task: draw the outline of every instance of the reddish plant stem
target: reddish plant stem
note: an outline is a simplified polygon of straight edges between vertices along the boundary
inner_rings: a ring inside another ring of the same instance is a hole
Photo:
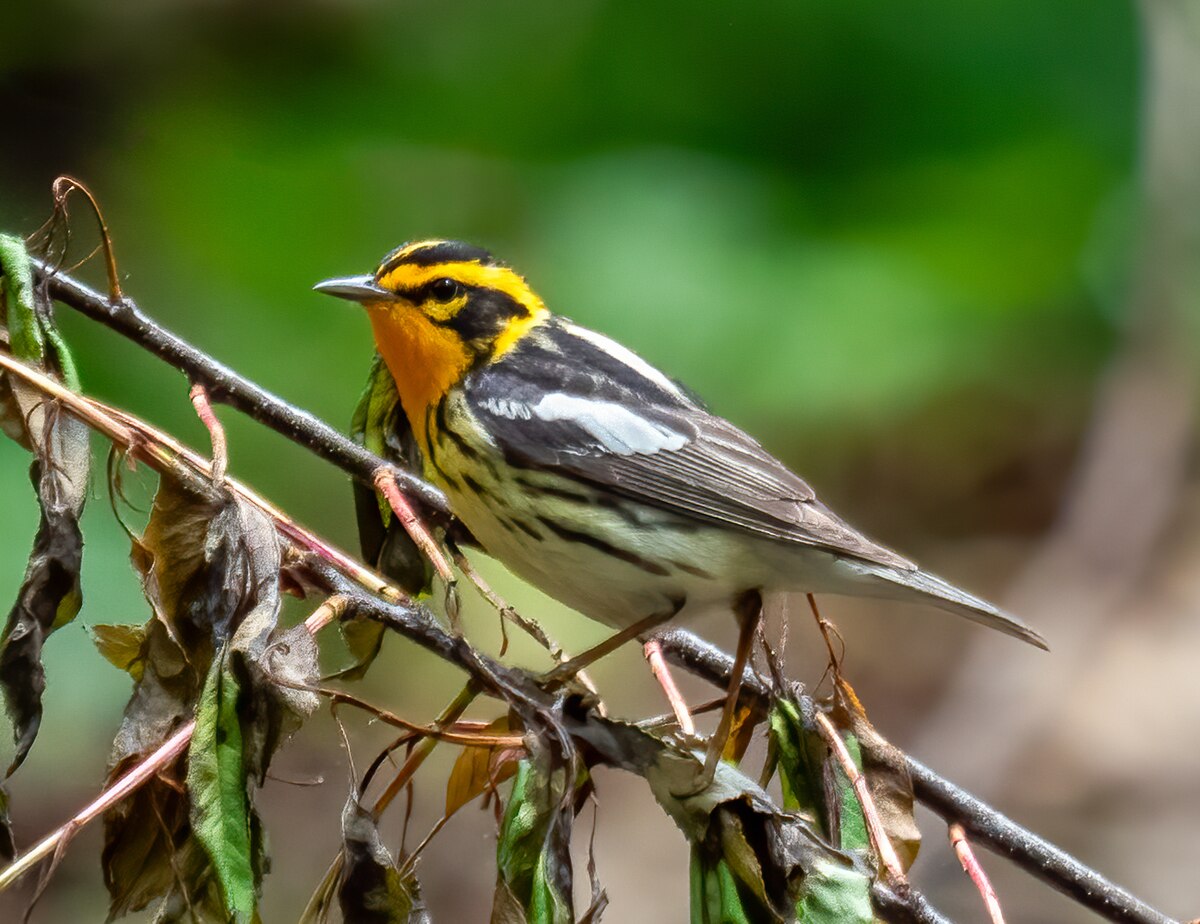
[[[964,871],[969,876],[982,898],[992,924],[1005,924],[1003,913],[996,893],[987,875],[976,857],[962,825],[956,822],[950,824],[948,828],[949,840]]]
[[[210,437],[212,453],[211,474],[213,482],[219,486],[223,483],[228,461],[228,449],[224,428],[216,416],[209,399],[207,391],[203,385],[196,383],[191,386],[189,396],[198,416],[208,431]]]
[[[850,781],[863,812],[870,838],[880,862],[887,874],[893,888],[903,896],[909,889],[909,884],[901,863],[891,843],[869,790],[866,779],[854,761],[840,735],[826,715],[818,710],[814,710],[816,725]]]

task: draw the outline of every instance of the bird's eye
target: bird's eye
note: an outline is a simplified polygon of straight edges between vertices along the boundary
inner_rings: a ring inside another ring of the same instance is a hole
[[[431,282],[428,286],[428,292],[431,298],[439,302],[448,302],[459,296],[461,292],[461,286],[456,280],[449,278],[441,278]]]

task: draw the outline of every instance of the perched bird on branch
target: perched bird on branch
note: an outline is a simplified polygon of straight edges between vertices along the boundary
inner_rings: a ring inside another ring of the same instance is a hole
[[[445,491],[455,512],[487,552],[524,579],[588,617],[619,629],[718,608],[747,609],[744,602],[772,592],[834,593],[925,602],[1044,648],[1043,638],[1016,618],[931,574],[852,528],[819,500],[810,486],[735,425],[709,412],[694,396],[622,345],[552,313],[521,275],[484,250],[458,241],[428,240],[403,245],[386,257],[373,274],[326,280],[316,290],[363,304],[432,479]],[[743,617],[739,654],[748,653],[757,613]]]

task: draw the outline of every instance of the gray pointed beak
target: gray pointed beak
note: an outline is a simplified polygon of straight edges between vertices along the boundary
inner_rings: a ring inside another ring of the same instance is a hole
[[[313,287],[314,291],[357,302],[384,300],[390,300],[395,298],[394,294],[378,285],[373,276],[364,275],[329,279],[319,282]]]

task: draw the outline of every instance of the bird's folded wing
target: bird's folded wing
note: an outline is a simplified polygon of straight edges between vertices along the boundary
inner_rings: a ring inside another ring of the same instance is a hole
[[[626,381],[595,383],[565,390],[548,392],[545,381],[530,382],[517,364],[500,363],[475,377],[466,390],[467,405],[512,465],[561,473],[612,494],[683,516],[779,540],[802,544],[904,570],[916,570],[912,563],[853,530],[817,499],[811,488],[740,429],[700,407],[681,392],[664,400],[661,391],[641,395]]]

